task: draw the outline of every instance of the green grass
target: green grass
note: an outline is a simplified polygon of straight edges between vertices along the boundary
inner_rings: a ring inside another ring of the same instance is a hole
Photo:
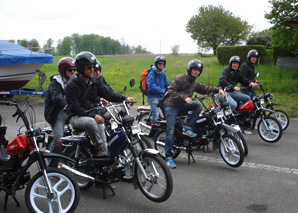
[[[135,78],[135,85],[130,92],[129,96],[133,97],[138,102],[138,106],[142,104],[142,95],[139,88],[141,76],[141,74],[144,70],[149,68],[150,64],[153,64],[155,56],[151,56],[137,57],[123,57],[119,56],[111,57],[97,57],[102,66],[102,74],[116,92],[122,93],[125,85],[129,86],[129,82],[131,78]],[[298,95],[297,91],[298,85],[298,69],[284,69],[271,65],[260,65],[256,67],[256,72],[260,72],[260,79],[265,89],[274,94],[275,99],[272,102],[281,103],[286,105],[289,107],[281,107],[279,108],[287,112],[290,117],[298,117]],[[179,56],[177,57],[169,55],[167,57],[166,72],[169,83],[176,77],[174,76],[185,74],[187,65],[190,60],[196,58],[202,61],[204,67],[203,72],[198,79],[198,81],[211,86],[217,86],[221,71],[227,66],[220,65],[215,57],[200,58],[200,57],[188,55],[189,56]],[[55,56],[53,64],[45,64],[40,71],[46,72],[47,78],[43,86],[43,90],[47,88],[50,80],[50,76],[57,74],[57,66],[58,62],[62,56]],[[31,88],[36,88],[38,84],[38,77],[36,76],[24,87]]]

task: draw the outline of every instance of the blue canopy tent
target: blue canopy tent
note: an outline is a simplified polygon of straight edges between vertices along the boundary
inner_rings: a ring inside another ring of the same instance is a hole
[[[18,44],[17,44],[2,40],[0,40],[0,90],[9,90],[18,89],[22,87],[31,80],[36,73],[41,68],[43,64],[48,63],[53,63],[53,56],[48,54],[34,52]]]

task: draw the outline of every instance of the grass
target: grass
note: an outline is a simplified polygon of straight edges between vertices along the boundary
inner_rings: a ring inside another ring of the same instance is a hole
[[[149,69],[150,64],[153,64],[155,56],[134,57],[123,57],[119,56],[111,57],[97,57],[102,66],[102,74],[114,90],[118,93],[123,93],[124,86],[127,85],[129,90],[129,82],[131,78],[135,78],[135,85],[131,90],[129,96],[133,97],[138,102],[138,106],[142,104],[142,95],[139,88],[141,76],[141,74],[145,69]],[[260,65],[256,67],[256,72],[260,72],[260,79],[264,87],[268,92],[273,93],[275,98],[273,102],[279,103],[289,106],[279,108],[287,112],[290,117],[298,117],[298,95],[297,91],[298,85],[298,69],[284,69],[271,65]],[[180,56],[176,57],[170,55],[166,57],[167,61],[166,68],[168,81],[170,82],[178,75],[186,74],[187,63],[192,59],[196,58],[202,61],[204,67],[203,72],[198,79],[198,81],[211,86],[217,86],[221,71],[227,66],[220,65],[215,57],[200,58],[200,57],[188,55],[189,56]],[[57,74],[57,65],[62,56],[55,56],[53,64],[45,64],[40,71],[46,72],[47,78],[42,88],[46,90],[50,81],[50,76]],[[36,76],[24,87],[31,88],[36,88],[38,84],[38,77]],[[261,90],[257,92],[261,94]]]

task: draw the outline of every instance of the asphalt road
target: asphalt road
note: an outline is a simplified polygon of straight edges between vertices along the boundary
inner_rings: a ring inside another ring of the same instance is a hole
[[[108,191],[106,200],[102,199],[102,189],[93,187],[86,191],[81,191],[80,202],[76,212],[180,212],[248,212],[263,212],[278,213],[285,212],[290,213],[298,212],[298,159],[297,155],[298,145],[297,135],[298,125],[298,119],[291,119],[290,125],[283,135],[279,142],[272,144],[267,143],[261,140],[256,130],[254,130],[252,135],[245,135],[248,145],[249,153],[241,167],[237,168],[230,167],[223,162],[221,158],[218,150],[209,153],[197,152],[193,153],[197,162],[188,165],[186,156],[184,152],[175,160],[178,169],[171,170],[174,182],[174,187],[172,195],[165,203],[155,203],[145,198],[139,190],[134,190],[132,183],[119,182],[115,184],[116,188],[116,195],[112,196]],[[15,111],[14,107],[0,106],[0,112],[8,127],[7,138],[11,141],[16,135],[19,127],[21,123],[15,124],[15,118],[10,117]],[[36,121],[37,125],[42,128],[48,125],[44,122],[43,113],[43,100],[33,98],[29,101],[34,107],[37,116]],[[25,212],[27,211],[24,201],[24,190],[17,191],[17,197],[22,207],[16,207],[13,200],[9,199],[7,212]],[[4,192],[0,193],[0,212],[2,211],[4,202]],[[136,109],[132,107],[131,114],[136,113]],[[17,98],[18,102],[23,98]]]

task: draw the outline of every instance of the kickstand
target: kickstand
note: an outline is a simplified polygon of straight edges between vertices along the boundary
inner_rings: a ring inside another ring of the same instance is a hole
[[[12,196],[11,192],[6,192],[5,196],[4,207],[4,211],[8,210],[7,209],[8,196],[9,198],[10,194],[14,200],[15,201],[17,205],[15,206],[19,207],[20,205],[17,199],[13,196]]]
[[[194,164],[195,162],[195,160],[191,150],[188,150],[186,151],[188,155],[188,165],[190,165],[190,158],[191,156]]]
[[[106,199],[106,188],[109,188],[111,190],[112,194],[113,197],[115,194],[115,192],[112,188],[110,184],[104,184],[103,187],[103,199]]]

